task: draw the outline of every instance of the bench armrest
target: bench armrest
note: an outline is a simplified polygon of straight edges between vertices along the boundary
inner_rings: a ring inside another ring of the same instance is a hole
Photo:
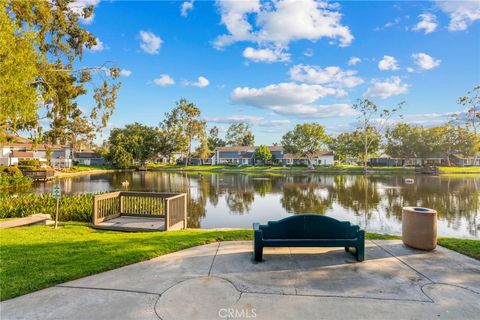
[[[257,242],[261,242],[261,241],[263,238],[263,231],[264,230],[260,229],[260,224],[258,223],[253,223],[254,237],[254,241]]]

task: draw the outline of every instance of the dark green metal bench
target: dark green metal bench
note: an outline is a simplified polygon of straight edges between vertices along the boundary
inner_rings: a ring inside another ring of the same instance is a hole
[[[318,215],[307,214],[291,216],[277,221],[270,221],[267,225],[253,224],[254,232],[254,258],[256,262],[261,262],[263,258],[263,247],[344,247],[346,251],[352,253],[358,261],[364,261],[365,236],[365,232],[355,225],[351,225],[350,222],[339,221],[329,217]]]

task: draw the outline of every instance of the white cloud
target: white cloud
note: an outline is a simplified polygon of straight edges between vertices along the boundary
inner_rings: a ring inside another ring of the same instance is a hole
[[[281,106],[275,106],[270,109],[277,114],[288,116],[295,116],[301,118],[324,118],[341,117],[345,117],[357,115],[357,113],[350,105],[346,104],[332,104],[328,105],[303,105]]]
[[[160,37],[155,35],[154,33],[141,30],[139,34],[142,42],[141,42],[140,46],[143,51],[149,54],[158,54],[160,47],[163,42]]]
[[[314,55],[314,51],[310,48],[307,48],[304,52],[303,54],[308,57],[312,57]]]
[[[448,26],[448,31],[462,31],[467,29],[471,24],[477,20],[480,20],[480,0],[474,0],[472,1],[438,1],[437,3],[441,10],[447,14],[448,14],[450,18],[450,22]]]
[[[341,46],[348,46],[354,38],[347,26],[342,25],[340,21],[342,16],[338,11],[338,5],[331,4],[322,1],[308,0],[299,1],[289,0],[280,0],[261,5],[258,0],[235,1],[221,0],[217,2],[220,10],[222,24],[226,26],[228,34],[220,35],[214,42],[214,46],[220,49],[230,44],[240,41],[248,41],[274,44],[278,47],[287,47],[289,42],[304,39],[313,41],[323,38],[328,38],[338,40]],[[256,15],[254,19],[250,19],[252,15]]]
[[[88,7],[90,6],[94,6],[94,7],[100,3],[100,0],[77,0],[68,4],[68,8],[69,7],[71,11],[79,15],[79,19],[81,23],[86,24],[90,24],[92,23],[94,18],[94,14],[87,18],[83,18],[83,10]]]
[[[235,123],[246,123],[252,126],[268,127],[279,126],[290,124],[290,120],[286,119],[278,119],[268,120],[263,117],[247,115],[230,115],[232,116],[216,117],[208,117],[204,120],[211,123],[224,123],[228,124]]]
[[[415,65],[421,70],[430,70],[435,68],[439,66],[442,60],[436,59],[427,54],[423,53],[416,53],[411,55]]]
[[[319,85],[288,83],[279,83],[260,88],[237,87],[231,94],[232,103],[249,105],[255,107],[269,110],[276,114],[283,115],[300,117],[301,118],[322,118],[342,116],[350,116],[356,114],[354,110],[349,105],[345,104],[319,105],[314,103],[318,100],[327,96],[337,94],[337,90],[333,88],[329,88]]]
[[[182,3],[181,8],[181,16],[186,17],[188,15],[188,11],[194,10],[193,9],[193,0],[189,1],[186,1]]]
[[[221,16],[221,23],[225,25],[229,33],[229,34],[218,36],[213,45],[217,48],[223,48],[223,47],[238,41],[253,41],[255,37],[252,32],[253,28],[247,20],[247,14],[259,12],[260,8],[259,0],[247,0],[243,1],[218,1],[217,4],[219,8]]]
[[[201,88],[207,87],[210,83],[210,81],[206,78],[203,76],[199,76],[195,82],[184,81],[184,85],[191,86],[195,86]]]
[[[430,13],[423,13],[425,14],[421,14],[418,16],[420,21],[412,28],[412,30],[417,31],[424,31],[424,34],[428,34],[434,32],[438,26],[437,20],[435,15]]]
[[[96,38],[96,44],[92,46],[92,47],[88,49],[89,51],[96,52],[103,51],[105,48],[103,42],[98,38]]]
[[[158,78],[153,80],[154,84],[161,86],[166,86],[175,84],[175,82],[173,78],[167,74],[163,74]]]
[[[255,49],[251,47],[247,47],[243,52],[243,56],[248,59],[254,62],[264,62],[268,63],[277,62],[285,62],[290,60],[290,54],[284,52],[280,49],[274,49],[276,50],[268,49]]]
[[[349,67],[350,66],[353,66],[361,62],[361,59],[357,57],[351,57],[348,62]]]
[[[120,76],[127,77],[129,77],[132,73],[132,71],[125,69],[121,69],[120,72]]]
[[[458,115],[458,112],[447,112],[445,113],[440,113],[418,114],[411,114],[403,115],[401,119],[390,119],[391,125],[398,123],[408,123],[414,125],[419,125],[427,127],[439,126],[445,124],[451,120],[456,115]],[[381,119],[376,119],[379,121]]]
[[[393,76],[383,81],[373,80],[373,86],[368,89],[364,94],[365,97],[380,97],[381,99],[385,99],[391,96],[407,93],[408,89],[408,85],[402,83],[400,77]]]
[[[299,64],[301,65],[296,65],[290,68],[289,73],[291,79],[296,81],[305,82],[313,84],[322,84],[337,88],[351,88],[359,85],[363,83],[363,79],[355,76],[358,71],[350,70],[343,71],[340,67],[335,66],[331,66],[323,68],[316,66],[305,65]]]
[[[327,96],[337,94],[337,89],[329,88],[319,85],[314,85],[290,83],[281,83],[279,84],[274,84],[261,88],[238,87],[234,89],[231,95],[232,102],[261,107],[267,107],[279,105],[309,104],[319,99]]]
[[[390,70],[394,71],[399,69],[398,61],[393,57],[392,56],[384,55],[383,59],[379,61],[378,66],[379,69],[384,71],[389,70]]]
[[[392,21],[390,21],[385,24],[381,27],[377,27],[373,29],[374,31],[378,31],[386,29],[394,26],[399,24],[401,22],[401,18],[397,17]]]

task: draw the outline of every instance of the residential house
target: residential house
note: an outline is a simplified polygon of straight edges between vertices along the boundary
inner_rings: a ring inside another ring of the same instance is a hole
[[[253,146],[233,146],[229,147],[219,147],[215,149],[215,153],[211,158],[211,165],[222,164],[245,165],[251,165],[255,164],[254,153],[257,147]],[[272,160],[281,164],[288,165],[304,165],[308,164],[307,158],[299,155],[284,153],[283,146],[268,146],[269,149],[272,155]],[[333,152],[320,152],[315,154],[312,160],[313,165],[334,165]]]
[[[108,163],[104,157],[99,153],[92,151],[84,151],[80,152],[74,152],[74,161],[80,165],[90,166],[95,165],[104,165],[108,164]]]
[[[334,165],[334,153],[331,151],[321,151],[323,152],[318,152],[311,157],[311,164],[315,166],[326,165]],[[303,156],[294,154],[287,153],[283,155],[283,156],[280,162],[285,165],[308,165],[309,163],[308,158]]]
[[[448,161],[446,154],[440,153],[436,153],[423,157],[411,158],[405,159],[397,158],[393,158],[385,154],[378,157],[373,157],[369,159],[369,164],[372,166],[447,166],[449,162]],[[472,157],[466,157],[459,154],[455,154],[450,156],[450,165],[457,166],[480,166],[480,156]]]
[[[37,160],[42,164],[48,165],[48,158],[50,158],[50,164],[54,169],[70,168],[72,165],[72,150],[70,147],[62,145],[40,144],[35,144],[28,142],[14,142],[10,143],[5,143],[0,146],[0,164],[6,166],[14,165],[18,164],[20,160],[35,159]]]

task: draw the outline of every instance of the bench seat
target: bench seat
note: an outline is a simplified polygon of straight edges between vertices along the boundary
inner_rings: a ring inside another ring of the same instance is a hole
[[[263,247],[344,247],[346,252],[351,252],[359,262],[364,260],[364,251],[365,233],[358,226],[321,215],[306,214],[288,217],[278,221],[271,221],[266,225],[262,225],[254,223],[254,260],[260,263],[263,259]]]

